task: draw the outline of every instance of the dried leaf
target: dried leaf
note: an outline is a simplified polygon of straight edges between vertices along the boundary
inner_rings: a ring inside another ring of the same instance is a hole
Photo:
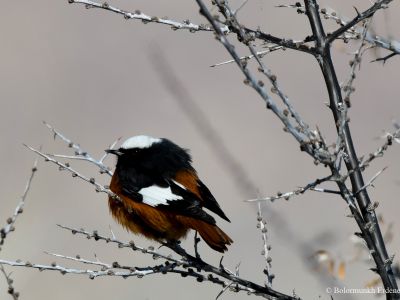
[[[341,280],[344,280],[346,274],[345,271],[345,263],[343,260],[339,265],[337,277]]]

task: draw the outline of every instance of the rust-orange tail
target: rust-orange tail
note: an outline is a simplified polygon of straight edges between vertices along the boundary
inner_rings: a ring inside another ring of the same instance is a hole
[[[219,252],[223,252],[228,250],[226,246],[232,244],[233,240],[224,232],[216,225],[212,225],[203,221],[194,219],[189,217],[179,216],[180,221],[187,226],[197,231],[206,243],[213,249]]]

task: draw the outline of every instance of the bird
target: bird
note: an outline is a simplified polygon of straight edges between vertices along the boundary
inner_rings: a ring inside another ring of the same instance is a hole
[[[201,181],[192,165],[192,160],[189,150],[182,148],[167,138],[156,138],[145,135],[132,136],[124,141],[118,149],[107,149],[106,152],[117,156],[116,166],[109,187],[112,192],[117,195],[120,201],[117,201],[116,197],[109,196],[109,208],[114,219],[129,231],[159,242],[176,242],[185,237],[190,229],[197,231],[208,246],[219,252],[227,252],[227,247],[234,242],[225,232],[216,225],[216,220],[205,209],[209,210],[230,223],[230,221],[206,185]]]

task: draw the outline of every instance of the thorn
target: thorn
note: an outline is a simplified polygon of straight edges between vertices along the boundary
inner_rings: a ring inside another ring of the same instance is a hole
[[[354,5],[353,7],[355,10],[357,14],[357,17],[360,17],[360,14],[358,10]]]
[[[377,268],[370,268],[369,270],[373,271],[375,273],[379,274],[379,272]]]
[[[354,235],[358,237],[363,239],[363,234],[360,232],[355,232]]]

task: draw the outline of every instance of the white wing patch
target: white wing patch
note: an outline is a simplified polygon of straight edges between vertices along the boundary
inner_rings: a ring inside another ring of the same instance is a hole
[[[170,187],[162,187],[156,186],[152,185],[154,186],[143,188],[137,192],[142,195],[143,199],[143,203],[147,204],[153,207],[157,206],[158,205],[168,205],[168,200],[170,201],[183,200],[183,197],[180,196],[173,193],[172,192]]]
[[[175,184],[185,190],[186,190],[186,187],[180,183],[174,180],[172,180]]]

